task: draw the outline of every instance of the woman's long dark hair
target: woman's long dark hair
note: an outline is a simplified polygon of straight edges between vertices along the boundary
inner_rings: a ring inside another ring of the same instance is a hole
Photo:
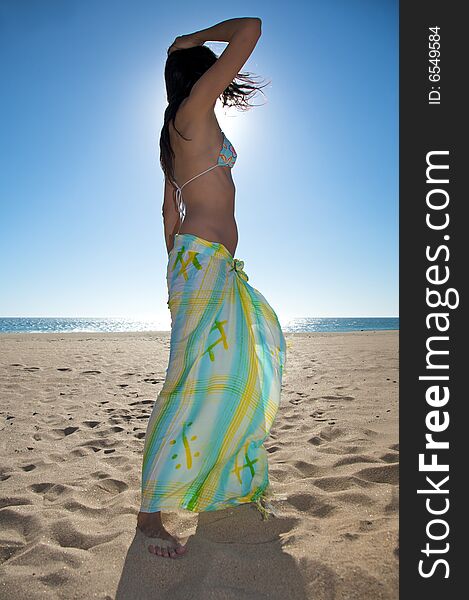
[[[168,105],[164,114],[164,123],[161,131],[160,142],[160,163],[166,177],[172,184],[174,180],[174,152],[171,145],[169,131],[169,122],[173,121],[173,125],[180,136],[187,140],[175,126],[174,119],[181,102],[189,95],[193,85],[218,59],[215,53],[208,47],[204,45],[199,45],[191,48],[174,50],[167,58],[164,75],[166,85]],[[235,106],[241,110],[247,110],[253,106],[248,102],[257,91],[263,93],[261,88],[270,83],[269,81],[262,85],[257,85],[253,78],[258,77],[249,73],[240,72],[221,95],[222,106]]]

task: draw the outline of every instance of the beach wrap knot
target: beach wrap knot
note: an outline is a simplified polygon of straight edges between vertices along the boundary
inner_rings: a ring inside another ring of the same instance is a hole
[[[248,275],[243,271],[244,265],[244,261],[235,258],[232,260],[230,272],[232,270],[234,270],[244,281],[248,281]]]

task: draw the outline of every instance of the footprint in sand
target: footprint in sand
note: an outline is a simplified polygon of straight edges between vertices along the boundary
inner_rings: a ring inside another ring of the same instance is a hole
[[[151,384],[155,384],[159,383],[163,381],[163,379],[157,378],[144,378],[144,380],[143,381]]]
[[[77,448],[69,453],[69,456],[72,457],[77,457],[79,458],[87,456],[87,453],[85,449],[81,448]]]
[[[101,479],[110,478],[111,476],[111,474],[105,471],[96,471],[90,474],[90,475],[96,479]]]
[[[36,467],[36,465],[34,464],[27,464],[29,465],[22,466],[21,469],[27,472],[34,470]]]
[[[320,418],[324,413],[324,411],[319,409],[318,409],[314,411],[310,415],[310,416],[315,417],[319,416]]]
[[[34,502],[29,498],[25,496],[8,496],[4,498],[0,498],[0,509],[2,509],[11,506],[21,506],[30,505]]]
[[[124,429],[124,428],[120,426],[114,426],[107,429],[101,431],[97,431],[95,435],[101,436],[105,438],[110,436],[110,434],[115,433],[119,433],[125,430]]]
[[[385,483],[393,485],[398,485],[399,481],[399,468],[397,463],[393,463],[377,467],[372,467],[360,470],[355,474],[359,477],[364,480],[375,483]]]
[[[398,463],[399,461],[399,453],[397,452],[389,452],[380,456],[380,457],[384,462],[391,463]]]
[[[385,512],[389,514],[390,513],[397,513],[399,510],[399,493],[398,489],[393,489],[392,494],[391,500],[390,501],[385,507]]]
[[[333,466],[336,467],[358,463],[375,463],[380,461],[370,456],[357,454],[353,454],[355,455],[346,456],[336,461]]]
[[[129,486],[125,482],[121,480],[110,477],[112,478],[101,479],[97,482],[91,486],[91,491],[94,490],[100,492],[104,491],[108,494],[117,495],[127,490]]]
[[[343,437],[344,434],[345,436],[345,431],[342,429],[338,427],[328,427],[323,429],[322,429],[319,434],[323,440],[325,440],[329,442],[338,438]]]
[[[154,400],[140,400],[138,401],[137,401],[129,403],[130,406],[133,406],[141,404],[145,405],[148,404],[153,404],[154,402]]]
[[[70,435],[74,433],[78,430],[79,430],[79,427],[73,427],[71,426],[69,427],[57,429],[52,429],[52,433],[55,433],[56,435],[55,439],[59,439]]]
[[[116,445],[116,443],[107,439],[109,438],[100,439],[102,438],[94,438],[78,445],[78,447],[85,448],[91,448],[94,452],[98,452],[104,449],[108,449]],[[103,432],[98,432],[101,434]]]
[[[101,533],[97,534],[79,530],[76,523],[71,520],[63,517],[60,521],[50,523],[50,535],[59,546],[63,548],[76,548],[82,550],[89,550],[97,546],[111,541],[121,535],[122,531],[115,531],[108,533]]]
[[[9,560],[16,554],[22,551],[28,542],[35,541],[43,533],[43,527],[40,518],[36,515],[27,514],[16,511],[12,508],[7,507],[2,510],[2,541],[0,553],[2,562]]]
[[[360,534],[347,532],[343,534],[342,533],[340,537],[341,537],[347,540],[354,541],[360,538]]]
[[[310,494],[302,493],[296,493],[298,494],[293,494],[288,497],[288,503],[295,507],[297,510],[306,512],[307,511],[314,507],[319,508],[320,503],[317,498]]]
[[[7,480],[12,476],[5,471],[6,470],[1,469],[0,470],[0,481],[5,481]]]
[[[316,410],[311,413],[310,416],[314,418],[315,421],[320,422],[326,422],[328,418],[324,417],[324,411],[320,410]]]
[[[311,463],[300,460],[293,462],[294,466],[299,470],[302,475],[306,478],[317,476],[322,470],[321,468]]]
[[[336,476],[338,477],[330,476],[316,478],[313,485],[327,492],[338,492],[348,490],[357,486],[364,487],[370,487],[372,484],[363,481],[354,476]]]
[[[123,419],[125,421],[131,421],[132,419],[132,415],[121,415],[121,419]],[[119,421],[120,424],[123,421]]]

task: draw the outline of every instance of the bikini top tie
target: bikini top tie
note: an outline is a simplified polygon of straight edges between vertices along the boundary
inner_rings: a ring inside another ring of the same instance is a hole
[[[176,203],[181,219],[181,224],[184,219],[186,211],[182,195],[182,189],[189,183],[198,177],[219,166],[232,168],[236,162],[237,154],[233,146],[222,130],[223,137],[222,146],[218,156],[217,163],[204,171],[193,177],[186,182],[180,187],[174,182],[176,189]]]

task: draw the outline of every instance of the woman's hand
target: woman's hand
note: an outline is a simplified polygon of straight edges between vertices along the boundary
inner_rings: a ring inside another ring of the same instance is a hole
[[[172,44],[168,49],[168,55],[175,50],[180,49],[185,49],[201,45],[205,42],[194,34],[187,34],[185,35],[177,36]]]

